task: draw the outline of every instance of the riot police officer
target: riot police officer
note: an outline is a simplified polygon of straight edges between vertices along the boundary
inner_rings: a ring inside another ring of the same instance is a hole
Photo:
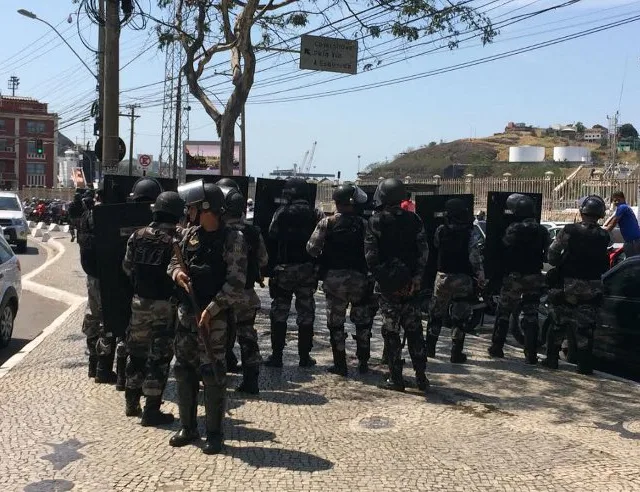
[[[427,357],[435,357],[436,345],[443,321],[452,329],[452,346],[450,359],[452,363],[466,363],[467,356],[463,352],[466,326],[472,315],[471,303],[474,295],[474,276],[480,286],[484,285],[483,259],[479,246],[479,239],[473,232],[473,215],[460,198],[452,198],[445,203],[445,224],[439,226],[434,235],[434,244],[437,256],[437,271],[431,303],[426,347]]]
[[[261,358],[258,343],[258,336],[254,326],[257,311],[261,306],[261,302],[254,288],[256,282],[262,282],[261,269],[268,265],[268,255],[264,241],[258,227],[247,223],[243,219],[245,208],[245,199],[236,187],[220,186],[225,196],[225,212],[223,219],[226,226],[234,230],[241,231],[246,242],[248,263],[246,284],[244,290],[244,300],[233,308],[233,316],[230,317],[227,350],[227,364],[237,362],[236,356],[230,357],[229,352],[233,353],[233,348],[237,337],[241,350],[243,380],[236,391],[252,394],[259,394],[258,380]],[[224,178],[219,183],[229,178]]]
[[[126,369],[125,412],[127,416],[140,416],[140,397],[144,394],[146,400],[141,422],[145,426],[171,424],[174,419],[172,414],[160,412],[162,396],[166,384],[173,352],[175,309],[171,299],[174,293],[174,284],[166,273],[173,251],[173,244],[177,237],[176,226],[184,211],[184,202],[176,192],[169,191],[159,194],[153,207],[153,222],[147,227],[138,230],[128,240],[126,253],[122,265],[125,272],[132,281],[134,294],[131,305],[131,318],[127,332],[126,345],[129,358]]]
[[[373,319],[369,315],[371,311],[370,287],[371,283],[364,254],[364,235],[366,227],[366,220],[355,212],[355,208],[367,202],[367,196],[357,185],[345,184],[337,187],[331,196],[336,205],[336,212],[333,216],[324,218],[319,222],[307,244],[307,251],[312,257],[320,259],[323,282],[323,290],[326,296],[327,324],[329,330],[334,364],[328,371],[343,376],[348,375],[345,347],[345,325],[347,307],[351,304],[350,317],[356,328],[357,355],[359,362],[359,372],[364,373],[368,372],[371,331]]]
[[[402,348],[400,336],[400,328],[404,330],[419,390],[427,391],[429,383],[426,374],[426,359],[420,305],[414,295],[420,291],[420,285],[427,262],[429,251],[427,239],[421,219],[417,214],[402,209],[400,205],[407,195],[403,181],[389,177],[379,184],[374,197],[374,203],[379,211],[369,219],[365,239],[365,256],[368,266],[376,281],[376,288],[380,293],[380,310],[383,320],[383,336],[385,337],[390,378],[383,387],[398,391],[404,391],[405,385],[402,375]]]
[[[225,227],[222,221],[225,197],[221,189],[214,184],[203,184],[203,198],[200,204],[200,225],[187,230],[169,265],[168,273],[182,289],[190,294],[188,298],[182,297],[178,307],[179,323],[175,339],[175,351],[176,361],[174,369],[177,384],[181,430],[171,438],[170,445],[176,447],[183,446],[198,439],[196,416],[197,412],[198,372],[203,380],[207,440],[202,452],[206,454],[219,453],[223,446],[223,421],[225,409],[227,379],[225,358],[228,318],[235,305],[243,301],[247,274],[247,260],[246,243],[242,232]]]
[[[316,362],[310,355],[313,344],[313,326],[315,319],[315,308],[314,293],[317,288],[317,276],[313,260],[306,250],[306,245],[316,225],[322,217],[322,213],[314,209],[308,202],[309,185],[302,178],[287,178],[282,194],[286,202],[274,214],[269,230],[269,236],[278,242],[277,264],[269,281],[269,288],[272,301],[270,313],[272,354],[264,364],[271,367],[282,367],[282,356],[286,338],[287,322],[293,295],[295,295],[297,316],[299,367],[312,367]]]
[[[605,202],[599,196],[593,195],[586,198],[580,207],[581,222],[567,225],[559,232],[549,249],[548,258],[550,264],[560,269],[562,280],[563,302],[553,304],[552,313],[555,322],[548,334],[547,345],[547,358],[543,362],[545,366],[557,369],[559,352],[565,333],[571,331],[575,338],[577,347],[578,372],[582,374],[593,374],[592,361],[593,337],[598,311],[602,301],[602,284],[601,277],[609,266],[607,250],[610,240],[609,233],[598,225],[598,220],[605,216],[606,208]]]
[[[509,328],[510,318],[520,304],[523,315],[521,324],[525,337],[525,361],[529,364],[537,364],[538,322],[538,310],[544,282],[542,271],[543,265],[551,241],[548,229],[535,221],[535,205],[532,199],[525,195],[514,193],[507,198],[506,205],[507,209],[515,218],[515,222],[509,225],[502,240],[504,251],[501,259],[502,273],[502,284],[491,345],[488,350],[490,357],[504,358],[503,348]]]

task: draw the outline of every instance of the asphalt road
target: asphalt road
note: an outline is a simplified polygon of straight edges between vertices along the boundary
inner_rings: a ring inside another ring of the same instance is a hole
[[[21,350],[24,346],[40,334],[44,328],[64,312],[67,306],[63,303],[57,302],[30,292],[23,290],[13,332],[12,340],[6,348],[0,350],[0,366],[14,354]],[[44,263],[47,258],[46,250],[30,241],[26,254],[18,254],[21,265],[22,276],[29,273]]]

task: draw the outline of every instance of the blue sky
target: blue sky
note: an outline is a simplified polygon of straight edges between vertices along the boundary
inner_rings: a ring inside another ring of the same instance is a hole
[[[490,63],[391,86],[333,96],[286,102],[264,103],[292,96],[320,95],[365,84],[376,84],[400,77],[425,72],[489,56],[640,14],[640,0],[583,0],[577,4],[503,29],[493,45],[464,44],[458,51],[445,50],[394,63],[396,54],[381,57],[380,69],[334,80],[335,74],[298,71],[294,55],[272,55],[261,63],[259,53],[256,83],[273,84],[255,88],[247,108],[247,149],[248,171],[253,176],[267,176],[272,169],[292,167],[316,141],[315,172],[342,172],[343,179],[355,177],[360,154],[362,168],[372,162],[393,158],[396,153],[433,141],[485,136],[500,131],[508,121],[525,122],[541,126],[581,121],[588,125],[607,123],[606,116],[620,109],[622,122],[640,123],[640,22]],[[88,112],[95,82],[61,40],[44,25],[16,14],[18,8],[29,9],[56,26],[92,67],[92,55],[80,42],[75,23],[67,24],[67,18],[75,9],[70,0],[2,0],[3,28],[0,33],[0,86],[5,94],[8,77],[15,74],[22,80],[17,94],[50,103],[50,109],[61,114],[61,126]],[[160,81],[164,76],[164,55],[153,46],[153,32],[123,30],[121,66],[132,62],[122,70],[120,86],[122,90]],[[162,114],[160,84],[124,94],[120,103],[141,102],[133,152],[159,155]],[[217,140],[215,129],[197,101],[191,99],[191,140]],[[513,16],[508,12],[521,7],[520,13],[559,4],[561,0],[502,0],[490,15],[497,19]],[[97,30],[84,15],[80,17],[81,32],[87,41],[95,46]],[[82,123],[62,130],[69,138],[83,140]],[[220,85],[218,95],[225,100],[228,93],[223,75],[209,82]],[[120,119],[121,135],[128,145],[129,121]],[[408,46],[407,58],[420,52],[421,48]],[[93,140],[91,123],[86,123],[87,139]],[[285,76],[296,76],[292,81],[281,81]],[[299,86],[313,83],[317,85],[296,90]]]

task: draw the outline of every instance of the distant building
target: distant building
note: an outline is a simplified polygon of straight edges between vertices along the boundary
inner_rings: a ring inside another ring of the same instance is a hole
[[[269,176],[275,177],[276,179],[281,178],[287,178],[295,176],[298,177],[308,179],[334,178],[336,176],[334,174],[326,173],[305,173],[297,172],[296,169],[278,169],[269,173]]]
[[[48,112],[48,105],[31,98],[0,96],[0,188],[7,189],[16,189],[26,186],[38,186],[53,187],[58,179],[54,170],[57,153],[57,115]],[[39,154],[37,147],[38,141],[42,142],[43,151]]]
[[[592,129],[587,129],[584,131],[583,140],[589,142],[599,142],[604,139],[608,138],[608,129],[599,125],[594,125]]]
[[[525,123],[519,123],[509,122],[505,128],[505,133],[509,133],[528,132],[534,131],[533,127],[528,125]]]

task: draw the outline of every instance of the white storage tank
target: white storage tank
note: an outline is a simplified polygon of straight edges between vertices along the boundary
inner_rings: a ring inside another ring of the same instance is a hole
[[[540,162],[544,161],[545,153],[545,148],[538,146],[513,146],[509,148],[509,162]]]
[[[72,168],[80,166],[80,162],[78,152],[70,149],[64,152],[64,157],[58,159],[58,181],[60,186],[65,187],[73,187],[74,185],[72,177]]]
[[[577,146],[563,146],[561,147],[554,147],[553,156],[554,161],[559,162],[583,162],[587,163],[591,162],[591,152],[589,148]]]

